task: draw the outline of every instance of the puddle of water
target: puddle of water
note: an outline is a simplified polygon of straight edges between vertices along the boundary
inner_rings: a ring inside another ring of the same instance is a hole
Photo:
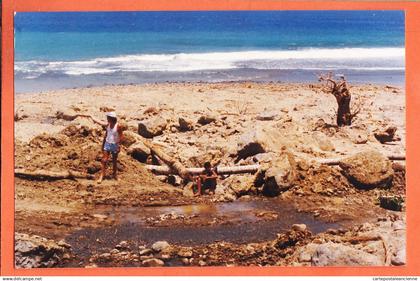
[[[316,219],[311,214],[299,212],[290,204],[279,200],[263,199],[252,201],[238,201],[231,203],[222,203],[211,205],[174,206],[168,207],[143,207],[129,208],[123,207],[111,209],[101,208],[95,210],[95,212],[105,214],[115,219],[115,225],[111,227],[83,229],[71,234],[65,239],[71,244],[76,255],[85,256],[92,253],[99,253],[110,250],[121,241],[125,240],[130,242],[135,247],[142,245],[149,245],[160,240],[165,240],[170,243],[182,245],[202,245],[222,241],[242,244],[243,243],[260,242],[275,239],[276,234],[289,230],[293,224],[300,223],[306,224],[312,233],[319,233],[331,228],[339,228],[338,224],[324,222]],[[144,222],[149,218],[172,213],[187,216],[198,216],[204,221],[223,216],[223,223],[226,218],[228,223],[209,225],[186,225],[180,224],[165,226],[149,226]],[[276,212],[278,216],[269,220],[264,220],[255,215],[260,212]]]
[[[94,210],[96,212],[105,215],[119,223],[130,223],[145,224],[146,219],[156,217],[168,215],[174,215],[188,217],[199,217],[205,219],[211,219],[219,217],[224,217],[230,219],[240,220],[242,222],[251,222],[261,220],[255,215],[260,210],[257,203],[250,201],[252,202],[236,202],[230,203],[208,204],[187,205],[181,206],[146,207],[115,208],[111,209],[108,207],[100,207]]]

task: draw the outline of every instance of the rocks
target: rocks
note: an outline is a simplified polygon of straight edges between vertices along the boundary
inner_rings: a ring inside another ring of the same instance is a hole
[[[379,266],[383,265],[383,258],[379,256],[371,254],[361,250],[358,250],[352,247],[346,245],[327,242],[318,246],[311,260],[311,265],[314,266]]]
[[[100,214],[93,214],[93,217],[101,221],[103,221],[107,219],[108,217],[108,216]]]
[[[208,114],[207,114],[200,116],[200,117],[197,122],[198,123],[204,126],[205,125],[209,124],[216,121],[216,117],[212,115]]]
[[[100,109],[101,112],[106,112],[106,113],[110,112],[114,112],[115,110],[116,109],[111,107],[105,106],[101,106]]]
[[[66,255],[69,256],[70,252],[70,245],[63,241],[57,242],[36,235],[32,235],[17,233],[15,233],[15,266],[18,268],[27,268],[50,267],[56,266]]]
[[[301,252],[298,258],[298,261],[302,263],[303,262],[311,262],[312,258],[313,257],[309,254],[311,253],[305,252]]]
[[[253,178],[247,175],[231,175],[230,177],[226,179],[223,183],[225,186],[229,186],[230,190],[238,197],[248,194],[251,194],[256,192],[255,188],[253,184]]]
[[[349,126],[351,127],[341,127],[340,130],[355,144],[365,144],[369,140],[369,136],[368,132],[366,128],[361,128],[353,126]]]
[[[296,164],[294,158],[292,154],[285,151],[281,151],[283,152],[276,158],[274,162],[268,165],[263,165],[257,173],[254,182],[255,186],[258,187],[262,186],[262,193],[266,196],[276,196],[292,187],[296,179],[297,172],[296,171]]]
[[[194,125],[193,125],[192,121],[186,119],[182,117],[181,116],[178,120],[178,127],[179,131],[183,132],[190,131],[194,129]]]
[[[292,226],[292,230],[297,231],[306,231],[307,227],[305,224],[293,224]]]
[[[145,146],[143,142],[137,142],[129,147],[127,150],[127,154],[132,156],[135,159],[139,161],[145,163],[151,152],[149,148]]]
[[[56,147],[63,147],[68,145],[70,141],[70,140],[66,135],[58,134],[51,135],[49,134],[44,133],[39,135],[32,139],[29,143],[31,147],[34,147],[45,148],[49,146]]]
[[[55,116],[57,119],[61,119],[67,121],[71,121],[75,120],[78,116],[77,112],[71,109],[64,109],[62,110],[58,110],[55,115]]]
[[[391,264],[397,266],[405,265],[406,263],[406,249],[405,247],[403,248],[397,249],[396,252],[394,252],[391,258]]]
[[[402,211],[404,203],[404,198],[401,196],[394,196],[390,195],[392,196],[380,196],[379,199],[380,206],[385,209],[396,211]]]
[[[161,109],[153,106],[146,108],[143,112],[143,114],[148,115],[156,115],[161,112]]]
[[[271,126],[263,127],[259,126],[241,135],[238,140],[237,145],[236,162],[242,159],[262,153],[269,152],[278,152],[282,149],[284,140],[284,136],[280,133],[278,129],[272,128]]]
[[[152,249],[151,249],[145,248],[147,249],[143,249],[139,251],[139,255],[143,256],[152,254]]]
[[[368,150],[342,160],[339,164],[340,168],[343,170],[343,174],[358,188],[364,188],[387,187],[391,184],[394,173],[391,161],[380,153],[374,150]]]
[[[191,258],[193,254],[192,249],[191,247],[184,247],[186,248],[182,248],[178,251],[177,255],[180,257],[185,258]]]
[[[259,130],[255,130],[244,134],[241,136],[238,142],[237,159],[238,162],[240,159],[244,159],[250,156],[256,155],[261,153],[265,153],[267,148],[266,149],[265,140],[264,142],[265,137],[263,133]]]
[[[152,138],[159,135],[163,134],[163,131],[166,129],[167,125],[167,121],[163,118],[159,116],[156,116],[146,121],[140,122],[138,125],[138,134],[146,138]]]
[[[114,247],[117,248],[115,249],[122,250],[129,249],[129,246],[127,241],[122,241]]]
[[[262,112],[258,115],[257,115],[256,119],[262,121],[267,121],[274,120],[278,115],[278,113],[274,111],[265,111],[263,112]]]
[[[335,149],[335,148],[333,144],[330,140],[324,133],[320,132],[316,131],[318,132],[314,132],[312,136],[318,145],[321,150],[326,151],[334,151]]]
[[[400,140],[400,138],[395,137],[395,134],[397,130],[397,127],[391,126],[381,131],[378,131],[374,133],[375,138],[381,143],[391,142],[393,141]]]
[[[164,266],[164,262],[162,260],[154,258],[150,258],[152,259],[147,259],[143,261],[142,260],[142,265],[148,267],[159,267]]]
[[[151,248],[154,250],[152,251],[159,252],[164,251],[170,248],[170,244],[166,241],[158,241],[154,243]]]

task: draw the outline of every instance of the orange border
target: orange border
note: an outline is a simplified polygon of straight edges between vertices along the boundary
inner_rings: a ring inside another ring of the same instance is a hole
[[[415,164],[420,155],[420,148],[415,144],[420,144],[420,127],[416,118],[416,109],[420,107],[420,56],[416,54],[420,41],[420,4],[413,2],[392,2],[316,1],[244,0],[90,0],[17,0],[13,2],[9,0],[4,0],[2,21],[3,25],[3,36],[2,47],[3,53],[2,76],[2,119],[1,192],[1,224],[2,228],[1,237],[1,275],[36,276],[67,275],[226,275],[357,275],[369,276],[388,275],[420,275],[420,243],[416,243],[420,230],[420,216],[418,207],[420,202],[420,178],[414,175],[420,175],[420,165]],[[407,155],[407,267],[333,267],[324,268],[286,267],[244,267],[230,268],[222,267],[200,268],[148,268],[64,269],[14,269],[14,254],[13,250],[14,230],[14,145],[14,127],[13,114],[14,91],[13,16],[13,11],[103,11],[116,10],[120,11],[135,10],[143,11],[162,10],[324,10],[388,10],[393,9],[406,11],[406,95]]]

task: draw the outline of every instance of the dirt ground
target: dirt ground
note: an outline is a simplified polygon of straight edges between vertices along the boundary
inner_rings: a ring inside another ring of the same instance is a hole
[[[106,266],[307,265],[332,265],[334,261],[319,260],[320,250],[313,250],[307,245],[318,244],[331,251],[330,243],[347,244],[355,251],[368,251],[357,247],[361,243],[341,242],[346,237],[359,236],[367,230],[358,228],[365,224],[388,235],[388,240],[405,238],[405,233],[395,236],[393,224],[405,223],[404,214],[379,207],[379,196],[397,196],[405,199],[405,170],[403,161],[393,161],[392,181],[385,187],[360,188],[336,165],[321,165],[318,160],[342,158],[373,149],[383,155],[405,155],[405,89],[379,85],[356,85],[350,88],[354,104],[362,104],[362,109],[350,127],[334,127],[336,104],[334,97],[322,92],[318,84],[236,83],[173,83],[115,86],[64,90],[32,94],[15,95],[15,168],[28,170],[75,171],[86,174],[88,178],[52,180],[18,176],[15,180],[15,232],[66,242],[70,251],[57,251],[58,261],[25,266],[67,266],[85,267]],[[149,155],[142,159],[133,156],[129,149],[135,142],[131,134],[137,134],[140,122],[157,134],[150,141],[188,167],[200,167],[208,160],[214,165],[229,166],[258,164],[274,166],[282,150],[286,149],[294,158],[293,183],[270,199],[256,184],[256,174],[233,175],[219,179],[216,193],[193,197],[189,186],[176,177],[176,184],[170,184],[167,176],[156,176],[146,169],[146,165],[158,163],[156,158]],[[105,111],[116,111],[120,123],[127,127],[125,140],[118,160],[119,182],[108,177],[100,184],[95,183],[100,167],[103,130],[89,119],[78,114],[90,115],[105,122]],[[366,242],[371,247],[372,260],[361,259],[359,264],[374,265],[380,263],[400,265],[396,257],[401,254],[395,250],[406,246],[395,246],[393,263],[375,244],[386,239],[374,237]],[[391,126],[397,128],[395,141],[381,143],[374,135]],[[242,143],[250,138],[265,145],[263,151],[244,150]],[[155,249],[151,246],[158,240],[169,241],[171,246]],[[303,249],[312,255],[308,261],[295,255]],[[342,257],[336,264],[359,265]],[[384,254],[386,259],[379,262],[373,258]],[[304,228],[292,225],[305,223]],[[246,236],[236,240],[239,233]],[[263,228],[267,235],[260,235]],[[58,245],[55,249],[65,249]]]

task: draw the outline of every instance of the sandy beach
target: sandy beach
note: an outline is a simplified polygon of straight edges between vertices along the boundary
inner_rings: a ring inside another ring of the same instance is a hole
[[[118,85],[60,90],[37,93],[15,94],[15,169],[24,171],[77,172],[87,176],[78,178],[41,178],[34,176],[16,176],[15,197],[16,265],[22,267],[196,266],[287,265],[302,266],[359,265],[405,265],[405,207],[401,212],[384,208],[379,199],[391,197],[405,198],[405,162],[388,158],[405,156],[405,90],[399,87],[369,84],[350,85],[352,105],[361,107],[351,126],[336,127],[337,102],[331,94],[323,92],[320,83],[226,82],[220,83],[198,83],[161,83],[137,85]],[[156,175],[147,169],[152,165],[166,166],[141,142],[145,139],[187,168],[200,167],[208,160],[215,166],[229,167],[259,165],[256,172],[219,177],[215,194],[192,196],[192,183],[185,182],[177,175]],[[107,111],[116,111],[118,122],[126,128],[118,164],[119,182],[108,177],[100,184],[95,183],[100,169],[101,147],[104,131],[89,118],[77,115],[89,115],[104,122]],[[383,141],[379,136],[390,127],[396,132],[392,139]],[[38,248],[26,252],[24,245],[29,241]]]

